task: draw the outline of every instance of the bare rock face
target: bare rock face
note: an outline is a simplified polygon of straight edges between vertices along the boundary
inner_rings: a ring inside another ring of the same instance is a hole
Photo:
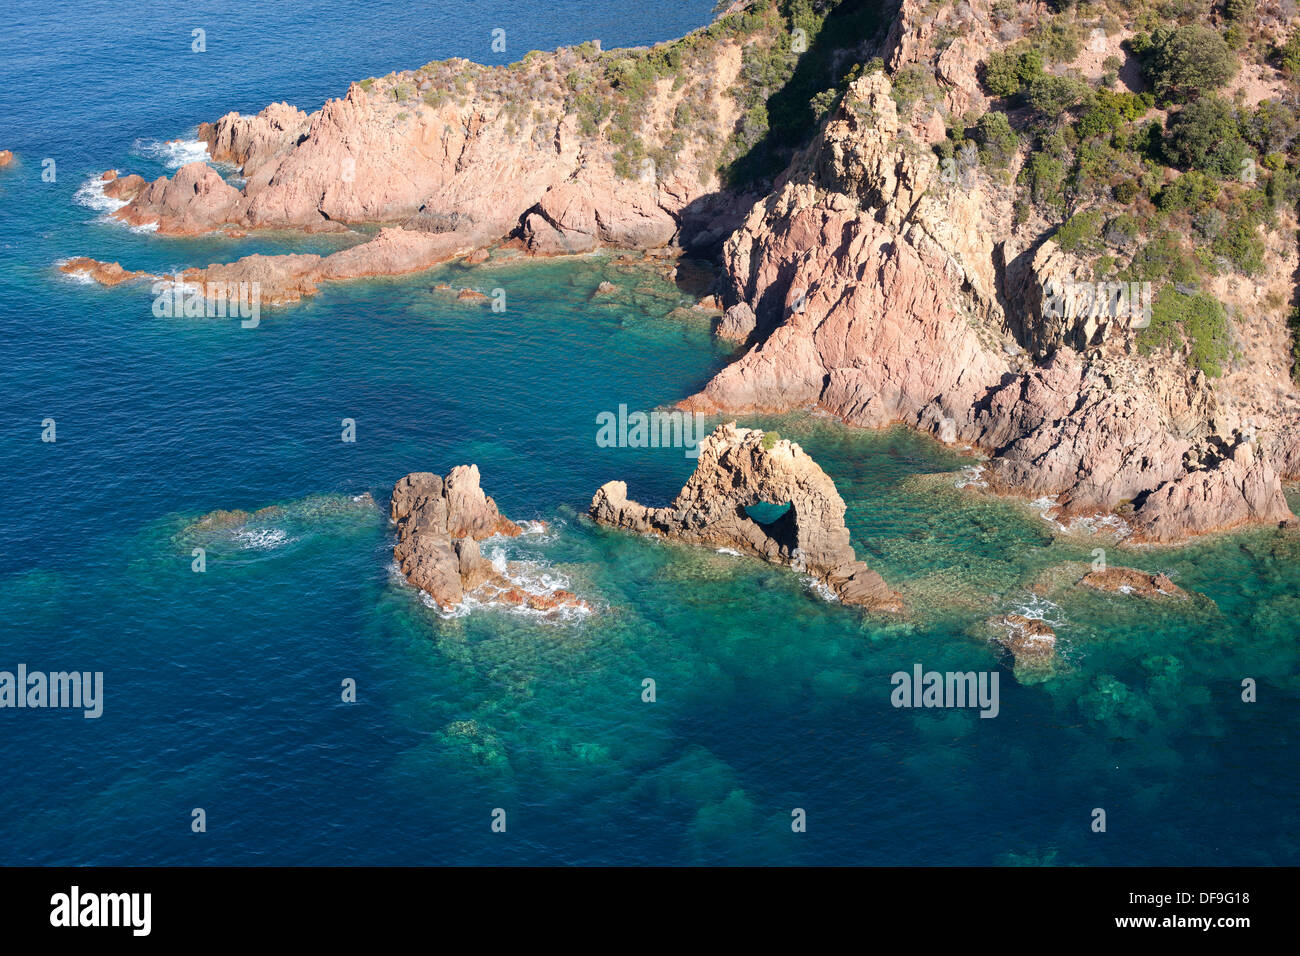
[[[108,197],[129,203],[149,185],[141,176],[133,174],[120,177],[116,170],[109,170],[102,175],[101,180],[105,183],[104,194]]]
[[[1152,491],[1136,511],[1137,539],[1158,543],[1168,543],[1193,535],[1232,528],[1251,523],[1285,524],[1296,520],[1287,504],[1277,475],[1262,452],[1252,443],[1241,443],[1220,459],[1186,473]]]
[[[9,150],[0,150],[0,168],[8,167],[13,161],[13,153]]]
[[[773,194],[758,203],[724,248],[726,301],[731,305],[718,333],[754,344],[682,406],[708,413],[819,407],[852,424],[874,428],[900,422],[931,433],[946,443],[965,442],[988,453],[987,484],[999,492],[1054,497],[1061,513],[1094,513],[1134,507],[1137,540],[1168,542],[1216,528],[1291,520],[1277,474],[1300,469],[1300,429],[1275,429],[1266,436],[1270,462],[1239,462],[1223,437],[1236,414],[1224,408],[1204,374],[1184,364],[1145,359],[1106,344],[1131,340],[1131,324],[1100,315],[1101,298],[1068,299],[1047,315],[1044,290],[1076,279],[1076,264],[1049,240],[1021,257],[1016,290],[1001,288],[1011,279],[1006,241],[994,246],[987,216],[996,204],[982,196],[979,181],[951,189],[932,155],[902,124],[883,73],[856,79],[818,137],[793,163]],[[920,21],[894,40],[896,57],[925,59],[926,32]],[[975,60],[958,69],[960,88]],[[905,3],[901,21],[922,9]],[[1042,356],[1033,366],[1023,347]]]
[[[431,473],[412,473],[399,480],[394,487],[389,515],[398,528],[394,557],[407,581],[424,592],[443,610],[451,610],[472,593],[500,603],[523,605],[541,611],[587,606],[570,592],[559,590],[540,595],[521,588],[482,554],[477,542],[498,535],[519,536],[521,528],[500,513],[494,500],[481,491],[479,470],[475,465],[459,465],[444,478]]]
[[[747,342],[756,329],[757,318],[753,310],[748,303],[741,302],[726,310],[715,331],[718,337],[731,341],[742,343]]]
[[[1091,571],[1082,578],[1080,583],[1093,589],[1112,593],[1132,594],[1147,598],[1174,597],[1184,599],[1189,595],[1164,574],[1144,572],[1136,569],[1120,567],[1111,567],[1104,570]]]
[[[830,477],[796,444],[755,429],[739,428],[734,422],[722,425],[700,442],[697,469],[670,506],[652,509],[628,499],[626,482],[612,480],[597,490],[589,513],[597,523],[640,533],[650,533],[691,544],[731,549],[806,572],[824,582],[843,602],[891,612],[902,608],[898,596],[854,554],[844,516],[847,508]],[[759,524],[745,509],[762,503],[790,507],[770,524]]]
[[[1205,420],[1214,413],[1213,401],[1199,374],[1173,369],[1150,371],[1124,361],[1089,361],[1071,350],[1059,350],[1048,362],[992,391],[972,418],[976,443],[997,453],[989,468],[989,478],[1002,489],[1034,495],[1056,495],[1064,511],[1108,510],[1184,473],[1184,457],[1207,437]]]
[[[684,102],[710,116],[709,129],[730,129],[740,108],[727,92],[741,72],[740,42],[710,34],[685,47],[681,77],[657,81],[632,122],[648,154],[671,140],[674,161],[657,171],[652,164],[631,170],[615,144],[608,115],[597,121],[581,116],[566,77],[579,76],[599,87],[607,65],[598,49],[568,48],[531,56],[509,67],[487,67],[457,59],[350,85],[346,94],[309,115],[285,103],[271,104],[253,117],[232,113],[199,127],[212,159],[240,167],[244,184],[237,190],[201,163],[152,184],[115,215],[133,224],[156,223],[161,234],[199,233],[219,227],[316,229],[326,224],[403,224],[414,230],[456,234],[460,242],[480,247],[512,236],[539,255],[586,251],[600,245],[653,249],[671,241],[693,214],[687,207],[717,192],[715,138],[674,119]]]
[[[938,397],[948,416],[967,409],[1009,370],[1000,352],[984,346],[971,320],[995,303],[991,245],[982,229],[978,195],[955,190],[941,198],[930,190],[940,173],[933,153],[904,139],[887,78],[876,72],[853,82],[837,114],[792,168],[783,187],[757,205],[723,249],[729,302],[748,303],[755,316],[755,346],[685,404],[701,410],[776,410],[817,404],[852,424],[875,427],[900,420],[914,424]]]
[[[225,182],[213,168],[202,162],[193,162],[184,166],[170,179],[162,177],[141,190],[123,207],[112,215],[134,226],[157,224],[159,233],[181,235],[210,231],[234,219],[234,210],[241,197],[239,191]]]
[[[290,149],[310,131],[311,119],[306,113],[286,103],[276,103],[268,106],[254,116],[245,116],[232,112],[222,117],[214,123],[203,123],[199,125],[198,138],[208,144],[210,154],[214,160],[242,167],[248,166],[259,167],[276,155]]]
[[[995,630],[997,641],[1013,655],[1016,669],[1043,670],[1050,668],[1055,659],[1056,645],[1056,633],[1045,621],[1016,614],[1007,614],[992,619],[989,623]]]

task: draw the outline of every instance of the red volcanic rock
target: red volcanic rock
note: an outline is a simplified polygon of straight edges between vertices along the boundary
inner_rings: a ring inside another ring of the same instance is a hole
[[[70,260],[59,265],[59,271],[71,275],[85,275],[106,286],[114,286],[124,282],[139,278],[151,278],[150,274],[142,272],[133,272],[126,270],[117,262],[107,263],[88,258],[82,257]]]
[[[497,535],[518,536],[522,529],[500,513],[495,502],[481,490],[477,465],[453,467],[445,479],[430,473],[413,473],[399,480],[394,488],[390,514],[398,529],[394,557],[407,581],[430,596],[443,610],[450,610],[470,595],[496,602],[548,612],[563,608],[590,608],[568,590],[530,591],[513,581],[509,564],[503,572],[482,555],[477,542]]]
[[[233,195],[214,188],[194,199],[193,173],[177,172],[178,186],[156,184],[134,203],[127,222],[157,222],[162,234],[182,234],[225,224],[245,228],[305,228],[322,222],[383,224],[408,221],[415,230],[456,233],[479,247],[513,236],[535,252],[585,251],[600,243],[645,248],[668,244],[699,202],[704,220],[726,204],[716,200],[717,143],[712,131],[733,126],[740,108],[727,92],[741,72],[741,45],[732,37],[700,37],[691,54],[701,62],[683,72],[681,84],[653,84],[642,110],[637,135],[649,153],[672,141],[672,169],[617,169],[606,122],[595,128],[581,123],[564,78],[574,69],[590,69],[585,54],[569,48],[534,57],[506,69],[451,62],[354,85],[310,115],[284,103],[272,104],[253,117],[231,113],[198,129],[213,159],[240,166],[245,185]],[[704,104],[713,117],[708,130],[675,127],[673,113],[684,96]]]
[[[820,580],[845,603],[894,612],[902,608],[898,597],[876,573],[856,558],[844,520],[846,507],[829,476],[797,445],[755,429],[738,428],[734,422],[722,425],[700,442],[697,468],[670,506],[652,509],[628,499],[626,482],[612,481],[598,489],[589,512],[597,523],[640,533],[649,533],[695,545],[731,549],[806,572]],[[788,511],[769,525],[761,525],[746,513],[748,507],[764,502],[777,505],[789,503]]]
[[[382,230],[379,235],[369,241],[324,257],[314,254],[250,255],[231,263],[185,270],[182,278],[191,283],[257,284],[261,303],[265,305],[290,304],[317,293],[320,283],[366,277],[402,274],[423,271],[464,251],[460,240],[456,236],[411,232],[395,227]],[[107,285],[121,281],[111,267],[83,257],[64,265],[63,271],[84,272]],[[126,277],[143,277],[146,273],[129,273]]]
[[[140,175],[119,176],[115,170],[109,170],[100,179],[106,183],[103,191],[106,196],[126,202],[130,201],[140,194],[149,184]]]
[[[1135,513],[1137,540],[1167,543],[1193,535],[1255,523],[1280,524],[1295,520],[1285,500],[1278,477],[1263,454],[1253,443],[1241,443],[1230,454],[1202,469],[1191,471],[1157,488],[1148,495]]]
[[[0,168],[6,167],[12,163],[14,158],[13,153],[9,150],[0,150]]]
[[[993,619],[988,623],[999,630],[996,640],[1012,654],[1017,668],[1044,669],[1049,668],[1055,657],[1056,635],[1053,629],[1044,621],[1017,614],[1006,614]]]
[[[111,214],[132,225],[157,224],[159,233],[177,235],[203,233],[234,220],[237,206],[241,198],[239,191],[228,185],[214,169],[202,162],[193,162],[182,167],[171,180],[162,177],[145,187],[124,207]]]
[[[273,157],[292,148],[310,129],[310,116],[286,103],[276,103],[268,106],[254,116],[245,117],[233,112],[222,117],[215,123],[202,123],[199,127],[198,138],[208,144],[208,150],[213,159],[242,167],[260,167]]]
[[[1105,570],[1089,572],[1081,579],[1081,583],[1090,588],[1113,593],[1132,594],[1147,598],[1168,597],[1186,598],[1188,594],[1164,574],[1153,574],[1130,568],[1112,567]]]
[[[468,289],[462,289],[456,294],[456,299],[460,301],[479,302],[483,302],[488,300],[488,296],[476,290]]]
[[[817,404],[850,423],[874,427],[897,421],[916,422],[938,396],[946,409],[966,410],[1008,371],[1004,359],[984,348],[968,316],[959,309],[968,286],[977,302],[992,302],[991,283],[977,256],[979,216],[967,198],[943,205],[925,192],[938,175],[936,160],[905,150],[887,79],[874,73],[853,83],[838,114],[792,167],[783,186],[753,208],[746,222],[725,244],[724,261],[731,300],[747,304],[755,319],[734,305],[720,328],[731,339],[755,337],[758,343],[685,404],[700,410],[783,410]]]
[[[1134,504],[1138,540],[1166,542],[1217,528],[1291,520],[1276,471],[1267,463],[1225,452],[1214,428],[1224,418],[1215,391],[1202,373],[1184,364],[1149,360],[1114,349],[1080,352],[1068,346],[1066,330],[1028,329],[1028,338],[1045,338],[1041,365],[1026,368],[1009,330],[1035,319],[1005,315],[996,287],[995,256],[977,186],[945,189],[932,153],[908,141],[883,73],[854,80],[831,121],[724,246],[724,276],[731,305],[717,329],[721,336],[753,345],[681,406],[710,413],[747,410],[778,411],[817,406],[852,424],[875,428],[901,421],[949,442],[963,441],[990,454],[985,479],[993,490],[1055,499],[1067,513],[1096,513]],[[1289,475],[1300,468],[1299,427],[1269,432],[1268,452]],[[1061,268],[1059,257],[1028,257],[1043,268]]]

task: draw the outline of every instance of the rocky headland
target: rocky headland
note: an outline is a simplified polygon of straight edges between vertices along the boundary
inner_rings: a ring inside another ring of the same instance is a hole
[[[238,188],[201,162],[154,182],[106,172],[105,193],[125,203],[116,217],[170,235],[261,229],[331,231],[380,226],[373,238],[331,255],[253,256],[184,273],[185,282],[260,282],[266,303],[293,302],[327,282],[421,271],[453,256],[480,262],[488,246],[505,242],[540,256],[614,247],[716,255],[721,274],[703,304],[719,310],[716,333],[744,350],[683,406],[716,414],[819,408],[856,427],[908,426],[989,457],[981,479],[990,491],[1046,499],[1061,517],[1119,516],[1130,543],[1168,544],[1215,530],[1294,523],[1280,483],[1300,479],[1300,405],[1288,317],[1299,263],[1294,203],[1277,168],[1294,137],[1275,139],[1267,216],[1250,211],[1259,197],[1225,177],[1199,190],[1218,205],[1183,213],[1201,170],[1176,155],[1186,92],[1165,90],[1146,33],[1037,2],[902,0],[884,32],[820,29],[850,3],[813,22],[808,52],[795,51],[785,7],[770,0],[741,0],[709,27],[655,48],[602,51],[596,43],[530,55],[506,68],[451,61],[359,82],[312,114],[278,103],[253,116],[230,114],[199,128],[212,160],[240,169]],[[1249,90],[1225,85],[1245,130],[1297,99],[1277,61],[1260,54]],[[1146,315],[1119,312],[1062,290],[1116,278],[1148,286]],[[1249,27],[1260,51],[1287,38],[1287,18],[1270,7]],[[110,284],[141,274],[82,258],[63,266]],[[1126,147],[1154,123],[1164,142],[1164,167]],[[792,134],[785,97],[807,88],[805,132]],[[1085,149],[1109,151],[1104,174],[1082,164]],[[755,172],[754,159],[776,160],[769,172]]]
[[[829,476],[797,444],[763,431],[738,427],[734,422],[722,425],[700,442],[697,468],[670,506],[651,508],[628,499],[625,481],[609,481],[596,492],[589,513],[597,524],[715,549],[725,548],[804,572],[823,583],[841,602],[876,610],[899,611],[902,602],[877,574],[856,558],[845,522],[846,506]],[[746,510],[760,505],[786,507],[783,513],[764,525]]]

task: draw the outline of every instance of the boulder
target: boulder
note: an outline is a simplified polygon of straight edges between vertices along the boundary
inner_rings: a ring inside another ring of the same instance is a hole
[[[443,610],[451,610],[471,595],[490,601],[547,612],[565,608],[589,608],[570,591],[555,589],[539,592],[523,588],[512,576],[509,564],[502,571],[482,554],[478,542],[499,535],[511,537],[521,534],[520,526],[501,514],[494,500],[482,491],[477,465],[461,465],[453,468],[445,478],[431,473],[412,473],[399,480],[394,487],[389,514],[398,532],[393,556],[407,581],[425,593]]]

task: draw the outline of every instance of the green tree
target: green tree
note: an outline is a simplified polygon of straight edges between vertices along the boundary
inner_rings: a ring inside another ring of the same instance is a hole
[[[1009,51],[996,51],[991,54],[986,62],[985,73],[985,85],[993,95],[1004,97],[1015,96],[1029,87],[1036,78],[1043,75],[1044,65],[1042,55],[1036,49],[1025,49],[1017,52]]]
[[[1187,104],[1170,118],[1166,147],[1170,158],[1178,165],[1226,176],[1238,175],[1246,153],[1246,147],[1240,136],[1234,109],[1230,103],[1217,96],[1206,96]]]
[[[1090,91],[1086,84],[1069,77],[1050,75],[1044,75],[1035,79],[1030,86],[1027,95],[1030,106],[1047,117],[1056,117],[1068,110],[1085,102],[1089,97]]]
[[[1239,61],[1220,34],[1212,28],[1201,24],[1157,28],[1150,38],[1148,71],[1156,95],[1162,102],[1184,102],[1222,87],[1238,72]]]
[[[1018,148],[1019,138],[1012,128],[1005,114],[998,111],[990,111],[981,116],[977,122],[974,137],[979,146],[982,161],[987,165],[998,168],[1005,168]]]

